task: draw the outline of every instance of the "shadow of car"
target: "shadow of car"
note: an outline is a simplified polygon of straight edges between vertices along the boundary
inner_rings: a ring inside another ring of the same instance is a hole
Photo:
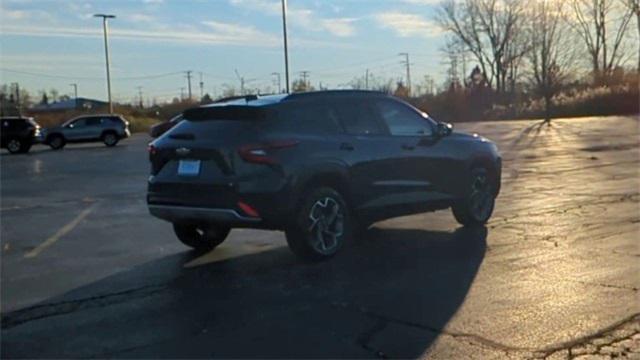
[[[32,307],[7,314],[2,319],[2,357],[48,357],[200,358],[204,357],[241,358],[257,357],[266,358],[368,358],[376,356],[415,358],[425,353],[464,301],[483,260],[486,249],[487,228],[461,228],[452,233],[407,229],[382,229],[373,227],[331,262],[302,264],[285,247],[188,269],[181,267],[194,253],[177,254],[145,264],[77,289]]]

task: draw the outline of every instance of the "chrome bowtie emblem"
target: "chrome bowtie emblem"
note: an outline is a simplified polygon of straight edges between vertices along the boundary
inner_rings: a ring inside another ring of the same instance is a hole
[[[191,152],[191,150],[187,148],[183,147],[179,148],[177,148],[176,151],[177,154],[182,156],[187,155]]]

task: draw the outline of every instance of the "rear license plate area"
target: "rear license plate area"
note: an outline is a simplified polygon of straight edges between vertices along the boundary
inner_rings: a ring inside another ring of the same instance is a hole
[[[180,160],[178,168],[178,176],[198,176],[200,172],[201,162],[200,160]]]

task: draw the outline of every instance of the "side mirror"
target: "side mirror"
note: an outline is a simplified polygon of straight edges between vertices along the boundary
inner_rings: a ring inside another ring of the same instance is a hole
[[[439,137],[443,137],[447,136],[451,134],[453,129],[453,125],[449,123],[443,122],[438,122],[437,124],[437,128],[436,132]]]

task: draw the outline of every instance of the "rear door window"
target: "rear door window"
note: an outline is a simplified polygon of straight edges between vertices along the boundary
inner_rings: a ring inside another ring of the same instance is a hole
[[[278,111],[278,116],[273,125],[276,129],[281,130],[306,133],[311,134],[334,134],[338,132],[340,127],[335,116],[327,105],[319,103],[299,102],[283,105]]]
[[[345,132],[351,135],[382,135],[386,133],[383,127],[374,115],[369,104],[363,100],[359,99],[355,99],[353,100],[338,102],[333,105],[335,115],[339,120]]]
[[[93,117],[95,118],[87,118],[85,124],[86,122],[86,126],[97,126],[101,124],[101,119],[97,117]]]

